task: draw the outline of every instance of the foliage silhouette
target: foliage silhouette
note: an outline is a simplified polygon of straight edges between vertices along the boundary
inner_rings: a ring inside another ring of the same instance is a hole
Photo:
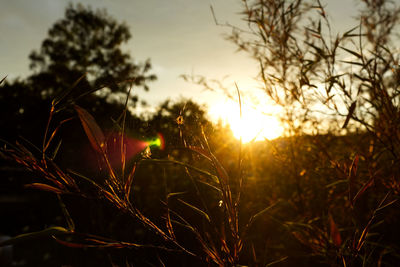
[[[107,86],[112,93],[122,92],[126,93],[129,84],[143,87],[147,92],[148,88],[147,82],[157,79],[155,75],[147,73],[152,68],[149,60],[143,63],[135,63],[128,53],[122,51],[121,46],[131,38],[128,26],[123,23],[119,23],[109,16],[105,10],[98,10],[94,11],[90,8],[79,4],[75,5],[69,4],[65,12],[65,17],[54,24],[50,29],[47,38],[43,41],[39,51],[33,51],[30,55],[31,69],[36,73],[29,78],[32,85],[42,88],[42,96],[52,98],[64,92],[65,88],[70,88],[75,81],[85,73],[85,78],[79,85],[85,90],[92,90]]]
[[[372,225],[381,231],[376,213],[383,205],[396,203],[399,196],[393,184],[397,183],[399,171],[397,167],[399,143],[398,97],[399,89],[399,59],[396,34],[400,18],[400,7],[391,1],[363,1],[355,26],[344,33],[334,33],[331,27],[329,16],[320,1],[284,0],[243,1],[243,17],[249,28],[241,29],[228,25],[234,31],[228,38],[258,63],[259,69],[258,79],[268,97],[283,108],[281,118],[290,137],[286,144],[276,148],[276,153],[287,168],[283,169],[286,190],[284,199],[290,199],[291,207],[297,211],[298,220],[294,220],[289,229],[300,242],[310,248],[309,258],[328,264],[334,264],[336,256],[336,264],[345,266],[393,264],[398,256],[391,248],[396,247],[393,238],[383,237],[379,240],[371,236],[370,242],[365,242]],[[398,221],[399,214],[388,212],[378,216],[385,219],[388,228],[393,227],[389,220]],[[338,151],[327,142],[341,144]],[[304,157],[314,158],[313,164],[308,163]],[[326,205],[320,206],[315,202],[315,198]],[[325,194],[319,195],[316,188],[320,188]],[[330,136],[343,134],[347,136],[339,138]],[[333,167],[338,173],[327,171]],[[364,192],[370,192],[368,200]],[[325,181],[326,189],[321,186]],[[328,134],[325,138],[319,134]],[[392,233],[399,233],[394,228]]]

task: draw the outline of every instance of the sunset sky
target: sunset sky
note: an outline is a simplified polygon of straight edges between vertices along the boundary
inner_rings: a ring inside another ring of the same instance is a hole
[[[230,30],[215,24],[210,8],[211,4],[220,23],[228,22],[233,25],[244,26],[240,16],[241,6],[241,0],[167,0],[148,0],[144,1],[114,0],[85,0],[81,1],[53,0],[15,0],[11,1],[1,0],[0,19],[0,77],[8,75],[9,79],[29,75],[28,56],[31,51],[39,48],[49,29],[56,21],[64,16],[64,10],[69,2],[90,5],[93,9],[106,8],[109,14],[119,21],[125,22],[130,28],[133,37],[125,47],[136,61],[142,61],[150,57],[153,66],[153,71],[158,77],[157,82],[151,83],[149,92],[139,92],[139,96],[153,106],[168,98],[177,99],[181,96],[193,99],[201,103],[207,103],[213,113],[213,119],[225,115],[217,113],[225,110],[218,107],[227,102],[222,94],[205,91],[200,87],[184,81],[179,75],[186,74],[203,75],[211,79],[224,79],[224,84],[232,87],[235,81],[244,92],[257,86],[253,79],[257,74],[258,64],[250,59],[244,54],[236,51],[236,47],[224,38],[224,34],[229,34]],[[353,0],[322,0],[336,30],[341,31],[352,28],[357,24],[352,19],[357,9]]]

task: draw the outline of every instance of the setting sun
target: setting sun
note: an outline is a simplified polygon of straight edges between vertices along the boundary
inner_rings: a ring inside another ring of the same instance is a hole
[[[240,112],[239,105],[231,100],[214,106],[210,107],[210,115],[213,117],[222,119],[223,122],[229,124],[235,138],[240,139],[245,143],[255,140],[258,141],[268,139],[274,139],[282,135],[283,131],[283,128],[276,117],[265,115],[260,111],[242,105],[242,118],[240,118]]]

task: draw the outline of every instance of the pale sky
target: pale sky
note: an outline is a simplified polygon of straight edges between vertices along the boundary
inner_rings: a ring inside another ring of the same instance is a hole
[[[212,107],[215,103],[220,102],[223,98],[222,94],[206,92],[200,87],[184,81],[178,77],[182,74],[194,74],[203,75],[212,79],[221,79],[226,76],[225,83],[230,84],[237,82],[240,88],[249,91],[254,84],[253,78],[257,75],[257,63],[248,58],[246,54],[236,51],[236,47],[224,39],[223,34],[228,34],[231,30],[220,26],[216,26],[210,9],[210,4],[214,8],[218,21],[238,25],[242,23],[238,14],[241,10],[241,0],[109,0],[83,0],[79,1],[57,0],[0,0],[0,78],[6,75],[11,79],[18,77],[24,77],[29,74],[29,66],[28,56],[31,51],[40,47],[42,41],[47,35],[47,31],[56,21],[64,16],[64,10],[69,2],[89,5],[93,8],[106,8],[109,14],[118,21],[123,21],[130,27],[132,38],[125,48],[135,60],[140,61],[150,58],[153,65],[152,71],[158,76],[158,81],[150,84],[150,92],[138,91],[139,97],[154,106],[158,104],[167,98],[177,99],[181,96],[191,98]],[[355,14],[356,9],[353,0],[325,0],[326,9],[331,16],[333,23],[340,32],[349,29],[356,25],[352,18]]]

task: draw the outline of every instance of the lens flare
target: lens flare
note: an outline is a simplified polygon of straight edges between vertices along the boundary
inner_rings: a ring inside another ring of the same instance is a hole
[[[157,147],[162,150],[165,148],[165,141],[163,136],[160,132],[159,134],[158,132],[157,137],[156,137],[147,141],[148,145],[148,146],[153,147]]]
[[[106,144],[107,150],[107,156],[110,163],[112,167],[117,169],[121,167],[123,162],[129,162],[133,159],[138,156],[142,153],[142,155],[151,155],[151,149],[157,149],[163,150],[165,147],[165,141],[163,135],[159,132],[156,137],[143,140],[143,139],[136,138],[125,135],[121,135],[120,133],[109,133]],[[95,169],[98,167],[99,161],[96,153],[91,150],[81,152],[85,154],[85,158],[91,163],[90,165]],[[144,153],[146,151],[150,152],[150,153]]]
[[[129,137],[125,135],[121,136],[120,134],[116,133],[110,135],[107,141],[107,151],[108,157],[110,162],[113,167],[119,167],[122,163],[122,158],[125,158],[125,161],[128,161],[141,152],[148,146],[146,142],[135,138]],[[121,150],[122,147],[122,152]]]

